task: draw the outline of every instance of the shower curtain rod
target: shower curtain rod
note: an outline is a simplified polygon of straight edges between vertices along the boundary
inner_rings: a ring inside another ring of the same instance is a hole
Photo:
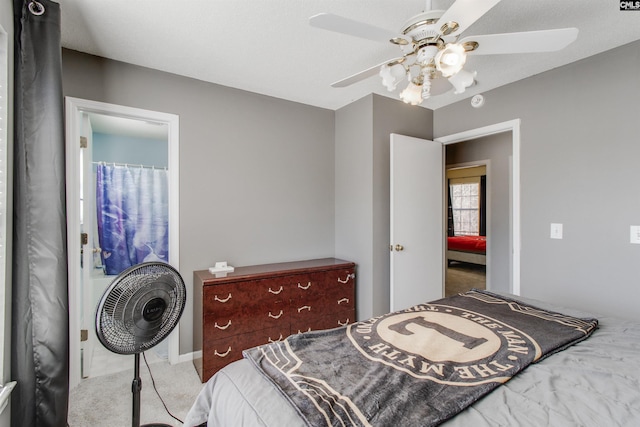
[[[98,162],[92,162],[92,164],[97,165],[102,165],[100,164],[107,165],[120,166],[130,168],[140,168],[164,170],[168,170],[168,168],[166,167],[160,167],[152,165],[132,164],[124,163],[110,162],[100,161]]]

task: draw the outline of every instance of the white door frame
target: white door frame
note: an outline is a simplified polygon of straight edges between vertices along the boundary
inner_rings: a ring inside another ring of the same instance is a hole
[[[474,129],[469,130],[446,136],[435,138],[434,141],[440,142],[445,145],[476,139],[495,134],[510,131],[512,134],[512,162],[511,197],[511,251],[512,255],[511,270],[511,292],[515,295],[520,295],[520,191],[520,119],[515,119],[508,121]]]
[[[80,122],[82,112],[101,114],[166,124],[168,128],[168,163],[169,179],[168,190],[169,212],[169,263],[179,271],[179,119],[177,115],[70,97],[65,97],[66,128],[67,234],[68,258],[69,322],[70,345],[69,343],[70,390],[81,382],[80,327],[81,277],[80,254],[81,250],[80,237],[79,197],[80,177],[78,165],[80,160]],[[168,356],[170,364],[179,363],[179,326],[168,337]]]

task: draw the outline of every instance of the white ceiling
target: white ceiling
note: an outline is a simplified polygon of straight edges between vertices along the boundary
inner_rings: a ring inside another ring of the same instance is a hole
[[[396,97],[397,93],[388,93],[376,76],[346,88],[331,88],[330,84],[386,60],[400,56],[396,46],[356,38],[310,27],[307,18],[321,12],[328,12],[396,31],[409,18],[425,9],[426,0],[92,0],[59,0],[62,12],[62,45],[66,48],[279,98],[334,110],[342,107],[370,93]],[[465,69],[478,71],[477,84],[461,95],[445,94],[423,102],[424,107],[435,109],[491,89],[610,49],[640,39],[640,12],[620,11],[618,0],[503,0],[463,33],[467,35],[518,32],[570,27],[579,28],[578,40],[562,51],[549,53],[469,56]],[[432,9],[448,9],[453,0],[432,0]]]

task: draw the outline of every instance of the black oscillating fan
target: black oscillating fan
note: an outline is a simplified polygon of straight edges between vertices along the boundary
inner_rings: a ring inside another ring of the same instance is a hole
[[[98,305],[96,315],[96,333],[101,343],[112,352],[125,355],[135,354],[134,380],[132,384],[133,402],[132,427],[140,427],[140,393],[141,389],[140,368],[140,353],[150,349],[165,339],[178,323],[183,311],[186,299],[186,290],[184,282],[178,271],[168,264],[159,262],[147,262],[130,267],[118,275],[103,294]],[[171,427],[166,424],[144,424],[148,427]]]

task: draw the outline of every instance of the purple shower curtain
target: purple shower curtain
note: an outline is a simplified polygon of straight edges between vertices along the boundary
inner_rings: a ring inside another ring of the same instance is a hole
[[[149,168],[118,166],[100,163],[97,167],[96,190],[96,203],[98,215],[98,231],[102,260],[107,275],[115,275],[132,266],[143,262],[154,261],[168,262],[168,179],[166,170]]]

